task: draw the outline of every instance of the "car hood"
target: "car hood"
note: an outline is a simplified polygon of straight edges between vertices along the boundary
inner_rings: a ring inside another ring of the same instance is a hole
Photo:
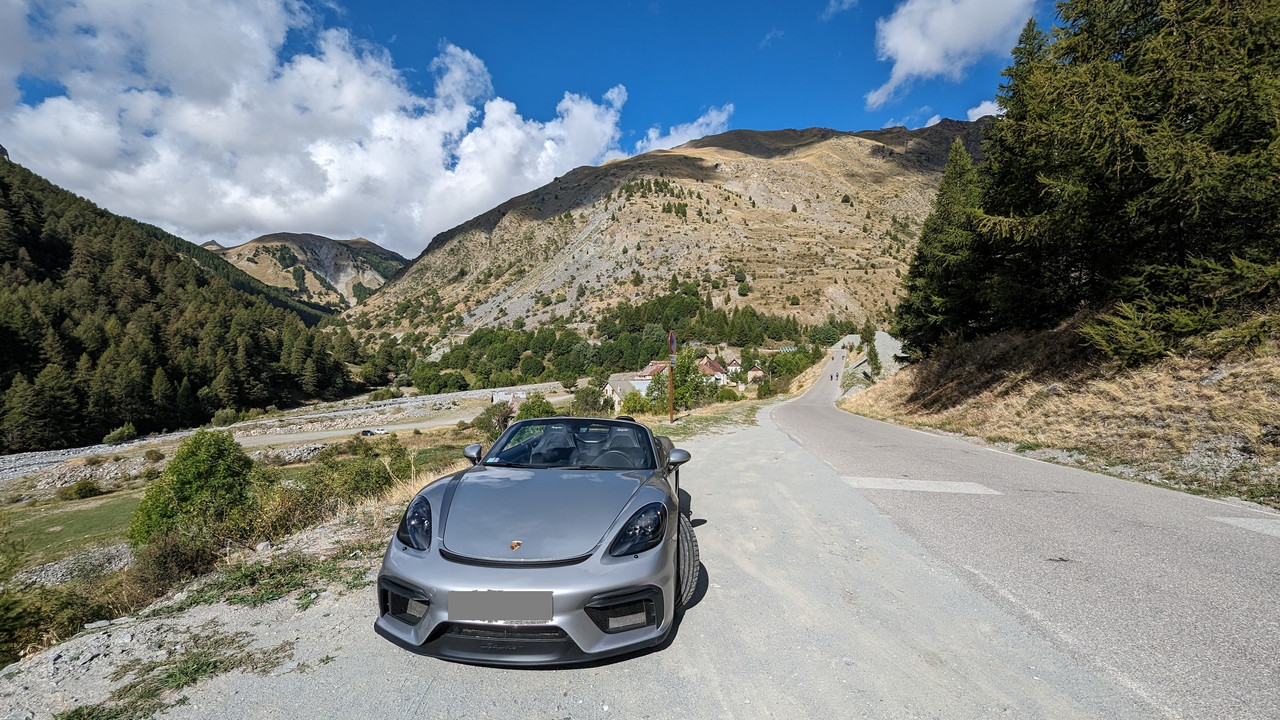
[[[592,471],[546,469],[498,468],[478,466],[467,471],[459,481],[445,510],[443,545],[448,552],[474,559],[514,563],[564,560],[588,555],[593,551],[646,478],[644,472]]]

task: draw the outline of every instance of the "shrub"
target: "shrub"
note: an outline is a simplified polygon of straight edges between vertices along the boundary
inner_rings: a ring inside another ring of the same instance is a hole
[[[324,497],[334,498],[350,503],[378,494],[391,486],[392,477],[383,461],[375,457],[357,457],[342,461],[323,463],[318,470],[316,490]]]
[[[146,451],[144,456],[148,463],[157,463],[163,460],[165,457],[164,453],[153,448]]]
[[[403,392],[397,387],[388,387],[376,391],[370,394],[369,401],[381,401],[403,397]]]
[[[558,414],[554,406],[542,393],[534,392],[529,394],[528,398],[521,405],[515,419],[522,420],[530,418],[552,417]]]
[[[642,393],[636,390],[631,390],[624,398],[620,410],[622,414],[630,415],[645,414],[651,412],[651,405]]]
[[[238,421],[239,417],[239,413],[235,410],[231,408],[223,408],[216,411],[211,421],[213,425],[220,427],[230,425]]]
[[[70,486],[58,488],[54,493],[58,498],[64,500],[75,500],[93,497],[106,493],[93,478],[82,478]]]
[[[497,438],[509,425],[513,412],[509,402],[497,402],[486,408],[472,421],[471,425],[485,434],[486,438],[491,442]]]
[[[740,400],[741,398],[736,391],[731,388],[726,386],[721,388],[716,395],[717,402],[734,402]]]
[[[151,542],[154,537],[181,530],[195,533],[213,531],[246,511],[250,496],[249,476],[253,463],[229,432],[199,430],[183,442],[157,482],[148,487],[143,499],[134,514],[127,534],[131,543],[136,546]]]
[[[117,428],[109,433],[103,438],[103,442],[107,444],[119,444],[133,439],[137,437],[137,432],[134,426],[131,422],[126,422],[125,424]]]
[[[197,538],[177,531],[154,536],[148,544],[135,553],[134,561],[125,575],[127,585],[144,599],[154,599],[162,596],[180,583],[200,575],[212,569],[217,558],[217,552],[212,540],[208,538]]]

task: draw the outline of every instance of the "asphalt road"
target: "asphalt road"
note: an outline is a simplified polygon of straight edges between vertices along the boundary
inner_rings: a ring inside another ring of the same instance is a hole
[[[683,614],[670,645],[642,655],[591,667],[540,671],[481,668],[428,659],[403,651],[372,633],[373,590],[323,598],[303,613],[284,600],[263,610],[231,609],[267,643],[292,640],[298,667],[277,676],[224,675],[183,691],[189,703],[166,712],[165,718],[385,717],[390,718],[939,718],[1280,718],[1276,618],[1279,516],[1005,455],[975,445],[853,417],[832,408],[836,383],[820,381],[806,397],[761,412],[760,424],[686,442],[694,458],[682,471],[682,487],[689,491],[705,570],[696,603]]]
[[[949,574],[993,604],[1004,615],[1066,655],[1072,666],[1122,688],[1160,716],[1172,718],[1280,718],[1280,514],[1250,504],[1213,500],[1010,455],[955,438],[937,436],[849,415],[833,407],[838,383],[823,380],[803,397],[773,409],[772,420],[800,446],[821,460]]]

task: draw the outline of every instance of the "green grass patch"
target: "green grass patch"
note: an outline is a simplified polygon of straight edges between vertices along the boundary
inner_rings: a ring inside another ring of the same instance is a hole
[[[466,446],[459,444],[444,444],[420,449],[413,456],[414,465],[418,471],[445,468],[463,460],[462,450]]]
[[[88,549],[113,545],[125,541],[125,533],[133,512],[142,498],[142,490],[131,490],[100,497],[15,507],[9,510],[12,538],[26,547],[27,555],[24,566],[29,567],[54,561]]]

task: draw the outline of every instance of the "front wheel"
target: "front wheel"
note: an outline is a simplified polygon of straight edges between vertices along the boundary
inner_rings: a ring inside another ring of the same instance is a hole
[[[699,552],[696,538],[689,517],[682,513],[677,513],[679,518],[678,533],[677,564],[677,609],[686,607],[691,600],[696,590],[699,571]]]

